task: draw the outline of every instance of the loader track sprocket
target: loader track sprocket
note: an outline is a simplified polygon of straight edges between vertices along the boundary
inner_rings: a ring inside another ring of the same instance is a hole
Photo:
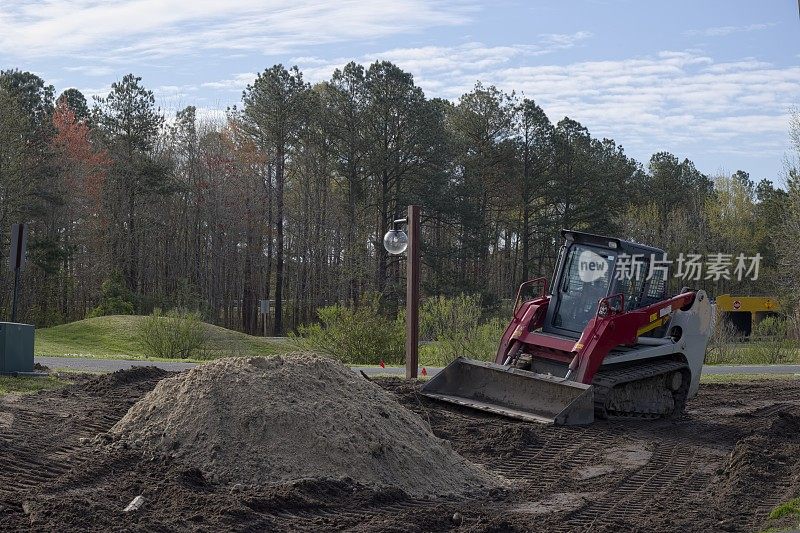
[[[600,418],[658,418],[680,415],[684,409],[691,377],[690,370],[685,362],[673,360],[660,360],[652,362],[616,368],[603,369],[597,373],[593,381],[596,416]]]

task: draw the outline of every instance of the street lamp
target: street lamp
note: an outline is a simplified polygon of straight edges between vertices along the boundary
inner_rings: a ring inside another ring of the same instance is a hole
[[[398,255],[406,251],[408,244],[408,237],[404,230],[394,228],[388,230],[383,239],[383,243],[386,250],[389,254]],[[408,219],[399,219],[394,221],[395,226],[400,223],[406,223]]]
[[[407,285],[406,308],[406,379],[417,378],[418,372],[419,311],[420,279],[420,207],[415,205],[409,205],[407,219],[399,219],[394,221],[394,227],[386,233],[383,240],[386,251],[394,256],[407,252]],[[403,223],[407,225],[408,233],[397,228],[396,226]]]

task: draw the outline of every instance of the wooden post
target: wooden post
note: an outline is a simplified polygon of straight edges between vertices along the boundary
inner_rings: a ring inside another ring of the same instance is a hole
[[[407,265],[406,324],[406,379],[417,378],[418,374],[419,319],[420,282],[420,242],[421,238],[420,217],[420,206],[412,205],[408,207],[407,222],[408,232]]]

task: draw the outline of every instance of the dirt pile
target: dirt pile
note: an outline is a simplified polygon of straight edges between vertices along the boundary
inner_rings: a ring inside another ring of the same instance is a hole
[[[737,442],[724,465],[716,497],[721,503],[735,502],[743,491],[774,492],[784,490],[785,494],[775,494],[786,499],[794,497],[794,491],[800,483],[800,454],[800,410],[794,409],[790,412],[780,412],[770,418],[765,426]],[[785,485],[781,487],[775,485],[774,479],[776,475],[785,481]]]
[[[100,396],[104,396],[123,386],[142,382],[147,383],[159,380],[170,375],[171,373],[153,366],[138,366],[123,370],[118,370],[114,372],[98,376],[90,375],[77,381],[85,381],[77,387],[81,391],[91,395]]]
[[[422,419],[403,407],[386,391],[358,376],[340,363],[313,354],[290,354],[271,358],[229,358],[202,365],[176,377],[163,380],[141,400],[112,428],[111,433],[120,443],[153,455],[168,455],[220,482],[256,485],[312,478],[351,479],[370,486],[397,487],[413,495],[465,492],[498,483],[498,478],[459,456],[447,442],[436,438]]]
[[[499,424],[496,416],[465,408],[451,408],[447,411],[425,409],[422,402],[429,403],[419,392],[420,384],[399,378],[381,378],[380,383],[383,388],[393,391],[399,402],[407,408],[417,413],[431,425],[436,436],[450,442],[458,453],[470,458],[477,456],[490,456],[492,460],[512,457],[521,449],[539,444],[539,439],[536,426],[527,423],[509,424]],[[457,424],[442,423],[454,410],[465,414]]]

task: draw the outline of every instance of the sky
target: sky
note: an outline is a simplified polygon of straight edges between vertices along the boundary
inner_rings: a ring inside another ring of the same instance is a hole
[[[308,82],[323,81],[351,59],[365,64],[388,59],[408,71],[429,97],[443,97],[456,101],[478,81],[534,99],[555,123],[566,115],[584,124],[595,137],[612,137],[631,156],[646,164],[653,152],[668,151],[694,161],[699,170],[712,175],[747,170],[755,181],[766,178],[783,185],[789,145],[788,128],[792,106],[800,106],[800,19],[797,0],[368,0],[0,0],[0,68],[17,68],[37,73],[60,92],[74,86],[88,96],[108,94],[110,84],[130,72],[140,76],[167,113],[194,104],[201,116],[221,118],[226,108],[240,101],[242,91],[260,72],[276,63],[299,66]]]

